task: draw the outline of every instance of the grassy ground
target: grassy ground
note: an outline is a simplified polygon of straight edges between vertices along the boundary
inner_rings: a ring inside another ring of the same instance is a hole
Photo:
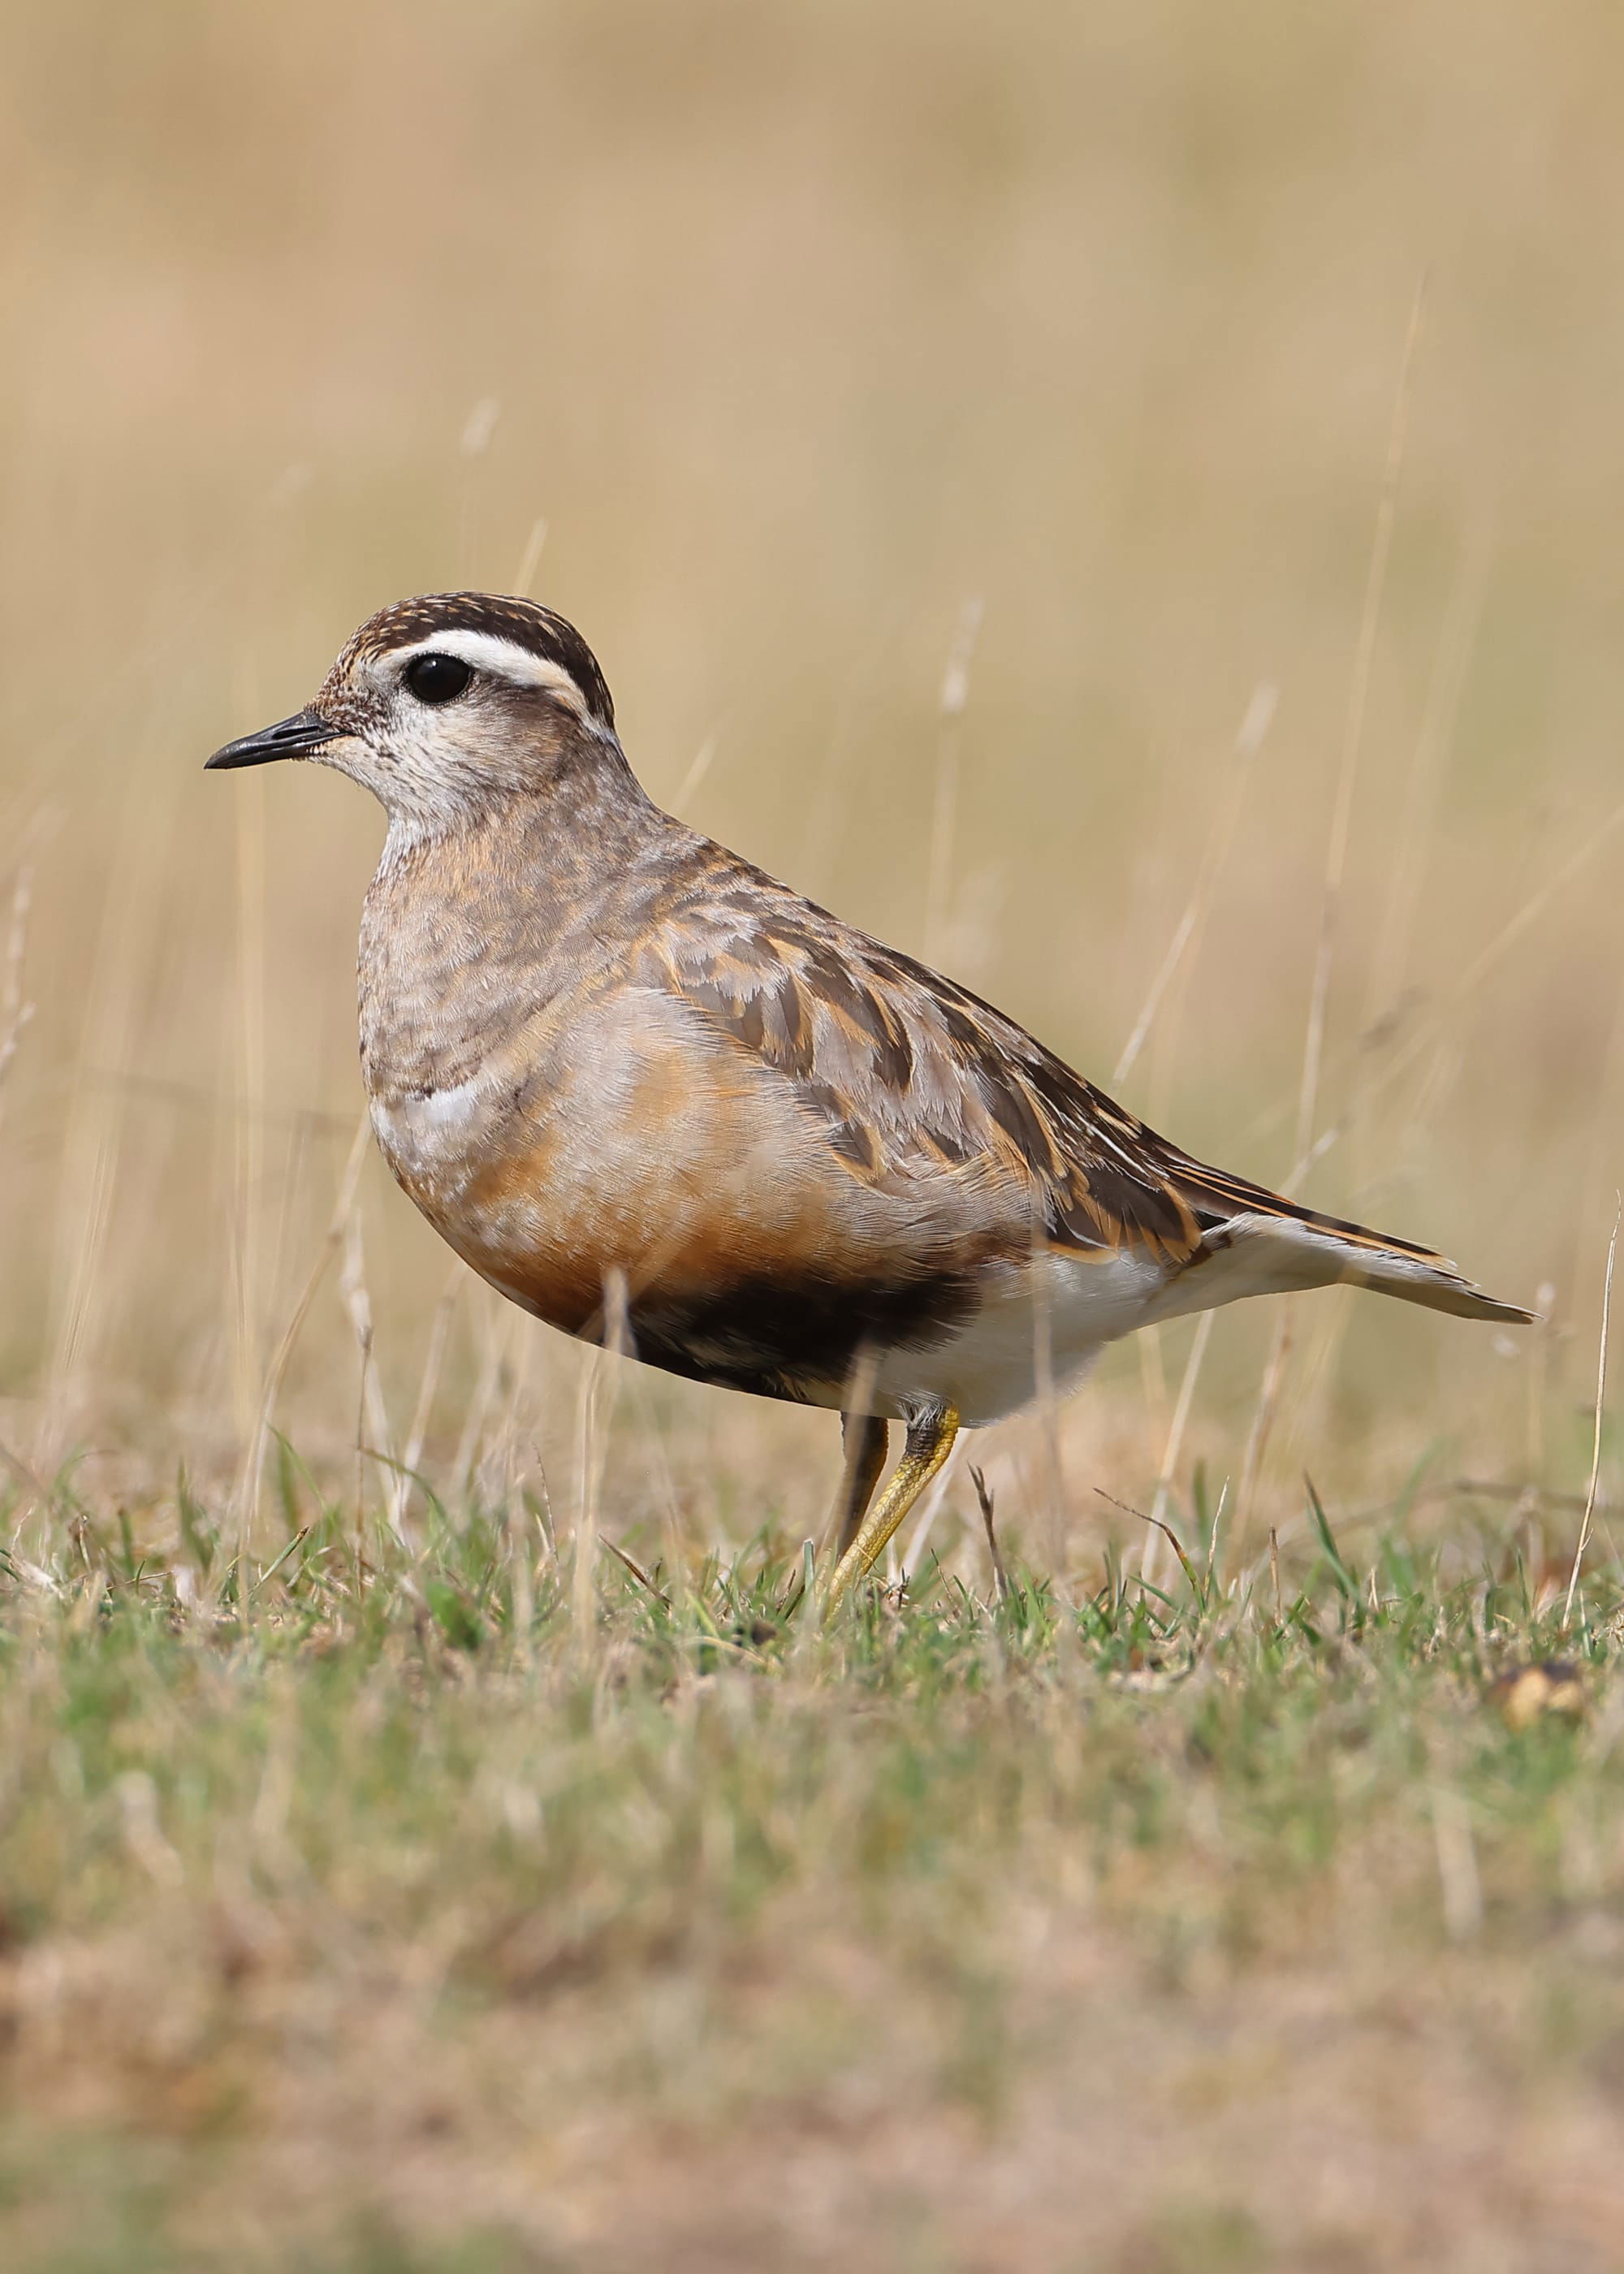
[[[1619,2263],[1624,1704],[1605,1680],[1619,1595],[1612,1577],[1580,1594],[1570,1631],[1523,1568],[1414,1552],[1399,1521],[1353,1558],[1320,1510],[1287,1571],[1210,1572],[1199,1539],[1165,1594],[1112,1577],[1067,1604],[1023,1569],[977,1592],[932,1568],[823,1637],[798,1605],[803,1559],[763,1540],[726,1567],[560,1559],[534,1506],[429,1525],[412,1555],[317,1502],[284,1458],[288,1544],[274,1563],[237,1565],[206,1510],[183,1503],[172,1555],[145,1555],[61,1497],[50,1569],[22,1561],[6,1589],[0,1879],[7,2115],[0,2133],[0,2258],[20,2274],[184,2267],[1119,2269],[1605,2268]],[[1497,1675],[1561,1651],[1576,1670],[1542,1713],[1491,1690]]]

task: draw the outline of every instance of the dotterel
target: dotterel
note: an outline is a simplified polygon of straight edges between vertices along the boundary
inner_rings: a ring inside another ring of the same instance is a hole
[[[1104,1344],[1149,1323],[1248,1297],[1347,1281],[1468,1318],[1526,1322],[1428,1249],[1317,1214],[1179,1151],[1101,1093],[989,1003],[816,906],[651,803],[623,757],[606,681],[582,636],[557,614],[523,599],[453,592],[381,609],[350,638],[308,710],[215,752],[211,769],[312,757],[371,788],[387,812],[387,839],[364,907],[359,960],[361,1061],[377,1141],[398,1182],[452,1247],[501,1293],[573,1337],[620,1340],[643,1360],[702,1382],[841,1411],[847,1449],[832,1609],[876,1561],[966,1424],[990,1422],[1033,1397],[1041,1372],[1065,1389]],[[906,1424],[904,1458],[873,1507],[891,1418]]]

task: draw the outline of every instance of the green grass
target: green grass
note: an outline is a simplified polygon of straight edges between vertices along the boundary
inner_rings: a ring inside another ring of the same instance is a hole
[[[1189,1562],[1166,1596],[1111,1578],[1071,1604],[1025,1570],[989,1601],[927,1572],[900,1599],[874,1593],[830,1636],[806,1616],[801,1549],[765,1538],[732,1564],[627,1565],[601,1547],[587,1589],[529,1511],[441,1515],[417,1555],[307,1506],[287,1471],[288,1546],[240,1573],[209,1511],[177,1495],[173,1553],[154,1556],[61,1501],[53,1568],[18,1561],[0,1630],[0,2009],[16,2090],[0,2135],[0,2259],[26,2270],[300,2265],[347,2270],[867,2265],[935,2269],[1603,2265],[1604,2179],[1586,2151],[1624,2091],[1623,1766],[1609,1678],[1617,1586],[1595,1574],[1566,1637],[1520,1577],[1375,1534],[1356,1557],[1320,1510],[1308,1561],[1250,1593]],[[1502,1667],[1560,1653],[1579,1664],[1590,1712],[1509,1729],[1485,1694]]]

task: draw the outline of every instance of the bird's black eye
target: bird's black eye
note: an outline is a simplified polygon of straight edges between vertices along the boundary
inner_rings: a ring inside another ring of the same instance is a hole
[[[437,706],[449,703],[463,693],[473,677],[472,667],[463,659],[448,654],[431,652],[417,657],[407,666],[403,679],[415,697],[427,705]]]

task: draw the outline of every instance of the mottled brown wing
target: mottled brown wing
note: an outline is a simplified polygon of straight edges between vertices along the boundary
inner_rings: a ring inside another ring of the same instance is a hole
[[[1200,1251],[1204,1212],[1173,1165],[1193,1168],[990,1005],[744,866],[715,864],[702,892],[665,911],[646,950],[641,975],[675,992],[721,1032],[784,1076],[851,1175],[876,1186],[947,1175],[963,1191],[999,1209],[1020,1231],[1079,1248],[1111,1249],[1132,1244],[1177,1269]]]

